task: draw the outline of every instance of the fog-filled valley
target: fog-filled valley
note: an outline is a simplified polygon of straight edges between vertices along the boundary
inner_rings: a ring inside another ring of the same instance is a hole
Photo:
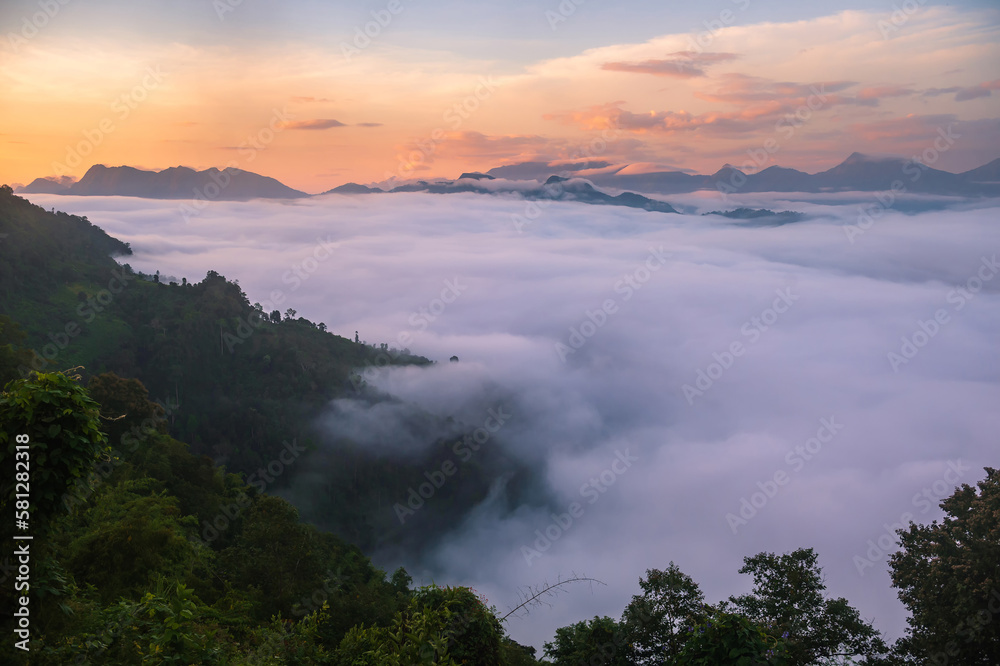
[[[251,302],[323,323],[333,333],[373,345],[387,358],[404,348],[434,364],[383,367],[377,356],[355,376],[355,394],[334,399],[316,420],[317,445],[287,470],[273,491],[299,507],[303,519],[336,533],[344,524],[328,513],[329,479],[347,475],[328,453],[345,446],[382,461],[435,460],[434,467],[415,467],[396,493],[365,500],[378,508],[354,538],[383,570],[404,566],[418,584],[472,585],[504,612],[520,603],[519,590],[579,574],[606,584],[569,586],[546,606],[508,620],[512,638],[540,649],[557,628],[597,615],[619,616],[646,570],[674,563],[699,583],[710,602],[750,590],[747,577],[736,573],[745,555],[815,548],[831,595],[845,597],[892,640],[903,634],[905,613],[890,583],[886,562],[899,526],[941,518],[937,504],[962,483],[975,484],[995,459],[1000,373],[994,339],[1000,320],[997,200],[904,195],[887,208],[870,193],[733,195],[707,191],[668,197],[680,214],[471,194],[330,195],[298,200],[211,203],[187,220],[175,202],[118,197],[29,196],[36,204],[81,215],[130,246],[132,270],[198,283],[210,269],[238,282]],[[702,214],[741,208],[799,212],[799,221],[783,224]],[[183,423],[183,389],[175,412]],[[462,492],[472,478],[478,491]]]

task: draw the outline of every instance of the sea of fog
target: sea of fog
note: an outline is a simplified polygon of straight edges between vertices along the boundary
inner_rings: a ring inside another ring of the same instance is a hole
[[[942,516],[936,502],[960,483],[975,484],[998,459],[1000,372],[996,342],[1000,324],[1000,202],[904,197],[885,210],[872,195],[749,195],[721,201],[715,192],[667,197],[684,215],[567,203],[535,206],[511,197],[413,194],[321,197],[291,202],[212,203],[185,218],[178,202],[116,197],[30,196],[32,202],[86,216],[111,234],[132,244],[134,269],[198,281],[210,268],[238,281],[251,300],[295,311],[343,336],[402,347],[440,362],[432,367],[370,372],[368,382],[415,406],[482,429],[483,446],[501,446],[537,471],[553,499],[547,505],[501,510],[503,486],[420,560],[400,554],[374,556],[386,570],[404,564],[419,583],[472,585],[503,612],[519,603],[518,590],[578,574],[607,584],[571,586],[544,606],[506,623],[515,640],[540,647],[559,627],[602,614],[618,618],[647,569],[675,563],[701,585],[709,603],[750,590],[750,578],[736,573],[746,555],[815,547],[831,595],[845,597],[893,639],[905,629],[905,612],[890,584],[886,562],[894,528],[909,517],[923,523]],[[768,227],[699,213],[743,205],[804,212],[802,222]],[[342,405],[331,418],[374,424],[380,420]],[[433,495],[418,511],[435,511]]]

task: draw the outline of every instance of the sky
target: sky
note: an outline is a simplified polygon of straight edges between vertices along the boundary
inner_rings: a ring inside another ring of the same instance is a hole
[[[519,603],[518,591],[577,574],[605,584],[579,584],[505,626],[515,640],[541,648],[559,628],[600,614],[618,618],[647,570],[676,564],[700,585],[710,603],[751,590],[750,578],[737,573],[744,556],[814,547],[830,595],[845,598],[892,640],[902,635],[906,615],[890,584],[886,561],[898,526],[941,518],[937,503],[961,483],[976,484],[995,465],[1000,379],[995,336],[1000,323],[998,202],[904,194],[869,223],[858,213],[876,203],[873,192],[829,195],[736,194],[723,203],[715,191],[669,197],[681,215],[554,201],[528,218],[529,203],[515,196],[402,194],[317,197],[290,201],[211,202],[192,220],[179,213],[180,202],[117,197],[28,196],[39,205],[82,214],[136,251],[128,260],[135,270],[198,281],[211,269],[238,280],[250,299],[265,304],[278,290],[286,307],[340,335],[400,346],[440,362],[433,366],[374,372],[366,380],[400,400],[395,409],[455,418],[471,428],[495,426],[490,410],[505,417],[486,443],[529,466],[548,492],[549,501],[503,510],[504,486],[420,557],[403,553],[372,553],[385,570],[405,565],[418,583],[471,585],[503,612]],[[781,226],[756,226],[702,213],[741,205],[802,212],[805,220]],[[387,416],[363,404],[342,401],[330,407],[330,426],[357,432]],[[308,476],[323,473],[312,458],[287,493],[311,520]],[[438,511],[433,495],[419,511]]]
[[[273,177],[312,194],[346,183],[443,177],[531,160],[564,161],[588,156],[647,169],[677,169],[708,173],[767,150],[767,162],[814,172],[832,167],[855,151],[908,157],[921,154],[944,127],[952,126],[961,139],[934,167],[957,172],[975,168],[1000,156],[1000,9],[991,0],[804,2],[781,0],[717,0],[705,3],[587,0],[480,1],[382,0],[360,3],[246,0],[5,0],[0,9],[0,181],[20,185],[42,176],[80,178],[92,164],[126,165],[155,170],[181,165],[199,168],[233,166]]]

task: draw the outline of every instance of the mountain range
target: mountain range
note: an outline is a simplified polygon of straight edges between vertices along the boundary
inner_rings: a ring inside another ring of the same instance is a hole
[[[181,166],[155,171],[143,170],[128,166],[109,167],[102,165],[93,165],[79,181],[69,184],[50,178],[37,178],[26,186],[18,189],[18,193],[37,193],[92,196],[105,195],[129,196],[158,199],[188,199],[247,200],[255,198],[298,198],[310,196],[306,193],[288,187],[275,179],[235,168],[218,169],[214,168],[200,171]]]
[[[803,192],[884,191],[892,189],[903,192],[963,196],[1000,196],[1000,159],[963,173],[953,173],[933,168],[910,159],[895,157],[876,157],[855,152],[844,161],[830,169],[813,174],[774,165],[750,174],[728,164],[712,175],[701,175],[634,165],[611,165],[574,171],[598,186],[632,190],[656,194],[674,194],[706,189],[714,189],[729,193],[752,192]],[[489,170],[493,176],[513,177],[519,170],[517,165]]]
[[[974,169],[960,173],[947,172],[904,158],[870,156],[855,152],[839,165],[814,174],[775,165],[751,174],[727,164],[712,175],[701,175],[644,164],[614,164],[603,160],[562,164],[550,162],[526,162],[493,168],[486,172],[463,173],[456,179],[421,180],[380,186],[346,183],[321,194],[366,194],[412,192],[443,194],[468,192],[484,194],[516,193],[528,200],[578,201],[591,204],[624,206],[659,212],[677,212],[667,203],[638,194],[668,195],[715,189],[726,193],[884,191],[961,196],[1000,196],[1000,158]],[[27,194],[114,195],[161,199],[249,200],[255,198],[300,198],[312,195],[288,187],[277,180],[236,168],[197,170],[180,166],[156,172],[125,166],[112,167],[93,165],[79,181],[71,183],[51,178],[38,178],[16,191]],[[598,188],[622,191],[612,195]]]

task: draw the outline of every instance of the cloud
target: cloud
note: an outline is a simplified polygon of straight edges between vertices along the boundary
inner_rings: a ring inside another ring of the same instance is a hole
[[[529,161],[541,158],[554,159],[558,156],[558,147],[565,146],[565,141],[552,139],[537,135],[490,135],[473,131],[445,131],[430,152],[424,148],[425,143],[401,144],[396,146],[401,161],[413,155],[420,156],[420,161],[412,164],[419,164],[425,168],[439,160],[449,159],[469,163],[496,165]]]
[[[976,86],[959,90],[955,96],[955,101],[965,101],[978,98],[991,96],[992,91],[1000,89],[1000,79],[982,83]]]
[[[304,103],[329,102],[333,100],[326,98],[319,98],[311,96],[293,96],[289,98],[291,102]]]
[[[908,87],[896,85],[882,85],[880,86],[871,86],[863,88],[857,92],[857,99],[865,101],[870,100],[879,100],[884,98],[910,96],[920,92]]]
[[[608,62],[601,65],[601,70],[638,73],[681,78],[690,78],[706,76],[705,67],[716,63],[732,61],[739,58],[739,54],[727,53],[703,53],[691,51],[681,51],[670,54],[667,59],[652,59],[639,62]]]
[[[739,73],[718,76],[712,89],[694,91],[694,96],[699,99],[738,108],[731,111],[716,110],[699,113],[684,111],[650,111],[646,113],[635,113],[622,108],[625,102],[618,101],[575,111],[545,114],[545,118],[591,130],[617,127],[629,131],[642,133],[651,132],[673,135],[695,131],[704,134],[731,136],[768,129],[773,131],[777,120],[805,109],[811,116],[819,111],[842,105],[870,105],[878,102],[872,96],[859,102],[858,98],[837,93],[855,85],[852,81],[824,81],[813,83],[780,82]]]
[[[671,135],[696,131],[719,135],[739,134],[773,127],[774,120],[795,107],[776,101],[763,104],[758,104],[736,111],[695,114],[685,111],[650,111],[646,113],[635,113],[622,108],[622,101],[592,107],[579,111],[560,114],[548,114],[546,118],[559,120],[567,124],[574,124],[584,129],[590,130],[619,128],[623,130],[640,133],[653,132]]]
[[[237,279],[253,302],[281,289],[290,308],[342,335],[397,345],[402,332],[412,336],[406,346],[440,363],[376,374],[371,383],[397,398],[377,410],[355,402],[331,404],[328,419],[387,455],[437,434],[411,415],[423,412],[477,426],[501,400],[512,416],[489,445],[528,466],[547,491],[539,500],[507,505],[517,481],[497,478],[496,493],[435,539],[424,555],[381,552],[375,558],[385,571],[404,564],[416,583],[472,584],[501,609],[514,606],[517,588],[576,571],[603,580],[608,587],[576,589],[507,626],[516,640],[540,647],[560,627],[598,615],[618,617],[647,569],[675,562],[715,601],[746,589],[747,578],[736,573],[745,555],[814,546],[832,595],[845,597],[895,639],[905,627],[905,612],[891,587],[884,558],[859,576],[855,560],[907,511],[922,523],[941,516],[936,506],[916,507],[911,499],[942,479],[950,459],[972,468],[960,481],[973,484],[996,459],[1000,367],[989,363],[1000,318],[1000,277],[968,286],[1000,245],[996,200],[933,199],[938,212],[918,212],[928,197],[901,195],[851,244],[843,227],[859,223],[859,207],[880,205],[870,195],[731,194],[729,202],[705,191],[668,199],[688,214],[668,215],[559,202],[545,206],[518,234],[510,216],[525,215],[526,202],[511,198],[411,194],[319,198],[294,202],[209,202],[194,226],[185,224],[176,203],[117,197],[31,196],[34,202],[80,214],[133,246],[132,267],[199,280],[210,268]],[[802,211],[805,222],[758,229],[700,213],[737,206]],[[338,248],[294,293],[281,280],[286,270],[312,255],[319,228]],[[944,308],[949,320],[896,372],[887,357]],[[727,518],[779,471],[790,477],[734,535]],[[528,564],[524,552],[575,501],[584,511]],[[823,418],[844,426],[796,469],[786,460],[815,436]],[[444,310],[431,305],[456,278],[464,289]],[[638,458],[620,474],[608,472],[619,454]],[[780,291],[797,299],[782,313],[771,312]],[[712,384],[689,405],[682,386]],[[309,499],[291,492],[307,519],[316,520]],[[390,422],[409,429],[394,442],[381,425]],[[739,357],[726,358],[735,341],[745,348]],[[437,516],[436,496],[421,510]],[[957,311],[955,287],[968,289]],[[561,360],[556,343],[574,350]],[[662,245],[667,262],[652,259]],[[412,318],[423,309],[435,319]]]
[[[811,95],[816,96],[825,96],[842,91],[855,85],[853,81],[826,81],[806,83],[780,82],[761,77],[737,73],[731,73],[717,77],[715,91],[697,91],[693,94],[702,100],[734,104],[772,102],[777,101],[783,105],[800,103]]]
[[[954,93],[954,101],[959,102],[972,100],[991,96],[993,90],[1000,90],[1000,79],[974,85],[967,87],[956,86],[944,88],[931,88],[923,91],[922,95],[926,97],[936,97],[941,95]]]
[[[290,121],[286,121],[279,124],[283,129],[300,130],[321,130],[345,126],[345,124],[335,119],[310,119],[312,120]]]
[[[383,126],[383,123],[373,122],[364,122],[360,123],[356,123],[357,126],[364,127],[379,127]]]

